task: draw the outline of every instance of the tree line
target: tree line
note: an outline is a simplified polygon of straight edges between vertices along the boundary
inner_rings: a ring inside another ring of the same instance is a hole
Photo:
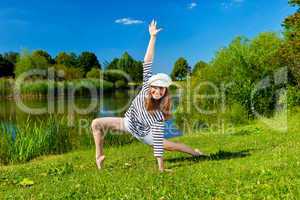
[[[20,53],[14,52],[8,52],[1,55],[0,53],[0,77],[16,77],[25,72],[32,69],[46,69],[52,67],[58,72],[60,70],[64,72],[63,80],[70,80],[82,78],[94,78],[98,77],[102,72],[104,77],[110,81],[118,79],[122,79],[122,76],[115,73],[110,72],[109,70],[122,70],[130,75],[133,81],[138,82],[142,80],[142,62],[138,61],[134,59],[126,52],[119,58],[115,58],[110,62],[105,62],[102,66],[98,59],[96,55],[92,52],[85,51],[78,55],[74,53],[60,52],[54,59],[47,51],[41,50],[36,50],[30,53],[28,50],[24,50]]]
[[[86,51],[76,55],[75,53],[61,52],[57,54],[54,58],[45,50],[36,50],[30,53],[28,50],[24,50],[20,53],[16,52],[7,52],[0,55],[0,77],[15,77],[31,69],[46,69],[52,66],[56,71],[60,70],[64,71],[64,80],[70,80],[82,78],[98,78],[102,75],[106,80],[113,82],[120,81],[127,82],[127,79],[120,71],[124,72],[130,77],[133,82],[142,82],[142,75],[143,71],[142,62],[135,59],[126,52],[119,58],[115,58],[109,62],[100,63],[95,53]],[[181,57],[176,62],[170,75],[173,80],[184,80],[189,73],[191,73],[191,68],[185,58]],[[203,67],[207,64],[201,60],[193,67],[193,73],[199,68]],[[119,70],[119,73],[115,71]]]

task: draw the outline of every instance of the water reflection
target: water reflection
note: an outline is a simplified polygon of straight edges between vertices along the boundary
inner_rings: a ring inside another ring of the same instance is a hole
[[[92,99],[88,97],[76,97],[73,102],[72,102],[66,98],[60,98],[53,100],[49,101],[45,98],[46,99],[30,100],[23,100],[24,104],[28,107],[33,108],[47,108],[47,112],[43,114],[39,114],[29,113],[25,112],[17,106],[15,101],[11,100],[0,100],[0,123],[8,126],[13,127],[18,124],[28,121],[29,118],[31,122],[37,122],[47,120],[50,114],[54,114],[63,116],[67,116],[71,120],[79,121],[77,120],[82,119],[92,119],[97,117],[116,116],[123,117],[135,95],[140,91],[138,90],[124,90],[107,93],[95,99]],[[176,91],[171,92],[173,101],[172,108],[173,112],[178,104],[179,98]],[[94,108],[90,110],[91,111],[83,115],[75,111],[77,110],[84,110],[91,105],[91,101],[96,102]],[[54,105],[49,107],[49,104]]]

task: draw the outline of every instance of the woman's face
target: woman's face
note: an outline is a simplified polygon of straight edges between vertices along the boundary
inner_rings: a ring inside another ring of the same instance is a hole
[[[158,100],[165,95],[166,89],[166,87],[152,86],[150,88],[150,93],[153,98],[157,100]]]

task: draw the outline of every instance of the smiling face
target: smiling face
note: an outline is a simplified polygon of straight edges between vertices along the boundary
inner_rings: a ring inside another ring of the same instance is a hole
[[[150,93],[153,99],[158,100],[164,96],[166,91],[166,87],[152,86],[150,86]]]

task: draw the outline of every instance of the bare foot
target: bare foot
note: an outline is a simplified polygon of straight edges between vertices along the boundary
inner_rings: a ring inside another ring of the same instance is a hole
[[[100,169],[104,166],[103,165],[105,159],[105,155],[101,155],[103,156],[98,156],[100,157],[96,158],[96,164],[98,169]]]
[[[173,170],[171,169],[164,169],[165,172],[173,172]]]
[[[202,156],[206,154],[202,153],[199,149],[194,149],[195,153],[193,156]]]

